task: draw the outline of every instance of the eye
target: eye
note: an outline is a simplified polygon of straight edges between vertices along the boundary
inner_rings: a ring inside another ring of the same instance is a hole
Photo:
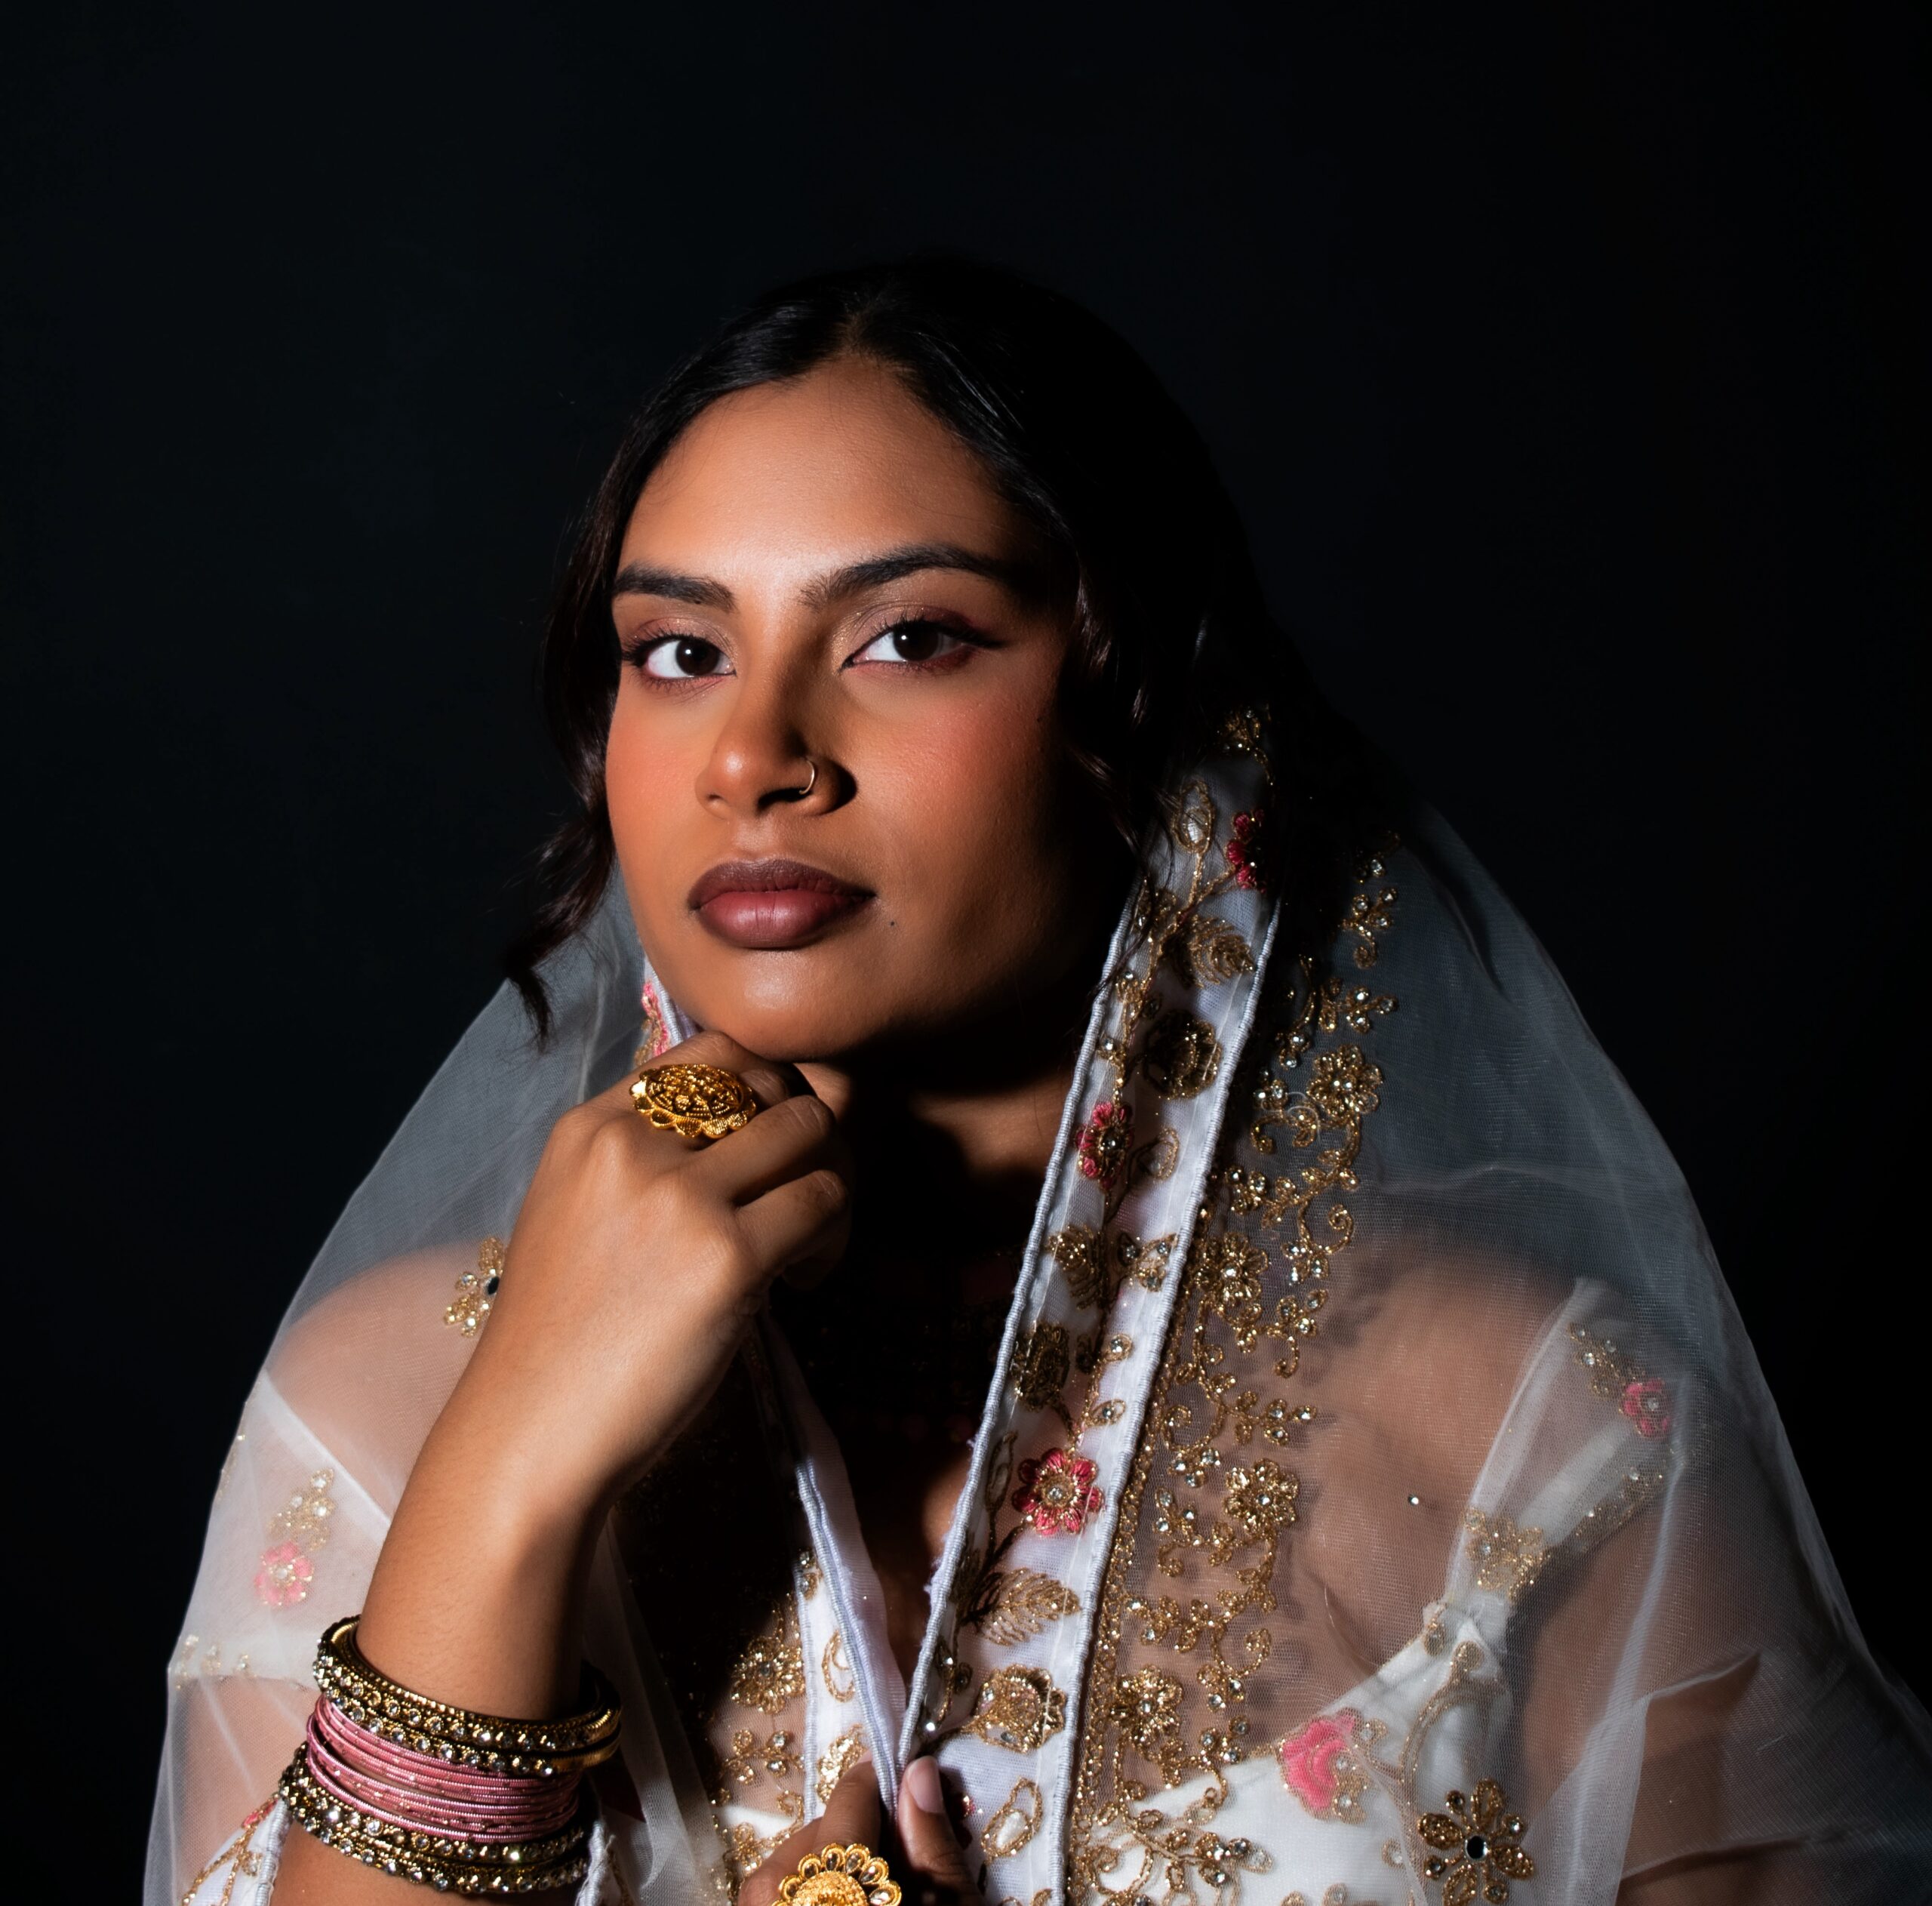
[[[681,680],[699,679],[726,673],[724,654],[715,645],[698,637],[667,636],[643,644],[632,651],[631,659],[647,675],[660,679]]]
[[[917,666],[937,661],[970,645],[963,636],[936,621],[915,620],[897,624],[878,634],[851,658],[852,663],[878,662]]]

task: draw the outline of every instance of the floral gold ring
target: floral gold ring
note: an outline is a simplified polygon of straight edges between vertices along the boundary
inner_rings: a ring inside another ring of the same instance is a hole
[[[900,1906],[902,1888],[891,1880],[886,1861],[862,1843],[844,1846],[829,1845],[804,1858],[795,1869],[780,1883],[777,1897],[781,1906]]]
[[[633,1108],[656,1129],[670,1131],[684,1137],[712,1142],[743,1127],[760,1108],[755,1097],[740,1076],[724,1068],[697,1064],[675,1063],[642,1071],[630,1088]]]

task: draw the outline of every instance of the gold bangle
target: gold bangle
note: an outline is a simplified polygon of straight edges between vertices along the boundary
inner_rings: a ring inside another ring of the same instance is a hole
[[[349,1616],[325,1629],[318,1646],[314,1672],[319,1691],[354,1723],[418,1751],[457,1764],[508,1773],[544,1775],[580,1772],[611,1758],[617,1751],[622,1718],[621,1704],[609,1682],[586,1661],[583,1666],[580,1698],[586,1703],[583,1712],[559,1720],[531,1720],[506,1718],[455,1707],[415,1693],[371,1667],[355,1643],[358,1616]]]
[[[299,1747],[278,1783],[278,1791],[294,1821],[316,1840],[349,1858],[393,1876],[463,1894],[520,1894],[577,1885],[588,1871],[588,1820],[538,1840],[492,1845],[401,1827],[364,1812],[322,1789],[306,1767],[306,1744]]]
[[[675,1063],[643,1070],[629,1089],[633,1108],[657,1129],[672,1131],[684,1137],[713,1141],[746,1125],[760,1108],[752,1092],[736,1073],[709,1065]]]
[[[793,1871],[780,1883],[777,1898],[782,1906],[900,1906],[902,1888],[891,1880],[886,1861],[862,1843],[827,1846],[815,1854],[808,1854]]]

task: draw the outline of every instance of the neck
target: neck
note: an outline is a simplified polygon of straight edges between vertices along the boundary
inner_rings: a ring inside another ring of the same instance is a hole
[[[815,1091],[838,1112],[857,1162],[854,1261],[910,1253],[954,1264],[1023,1243],[1061,1119],[1091,999],[1086,985],[1071,978],[1047,994],[940,1039],[864,1055],[848,1064],[809,1063],[801,1067]]]

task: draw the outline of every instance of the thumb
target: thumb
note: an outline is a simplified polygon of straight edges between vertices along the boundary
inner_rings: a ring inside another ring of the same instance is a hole
[[[911,1761],[905,1771],[898,1798],[896,1821],[910,1871],[904,1878],[906,1900],[943,1906],[977,1898],[962,1851],[947,1814],[939,1767],[934,1760],[924,1756]]]
[[[859,1843],[875,1849],[878,1844],[881,1813],[877,1773],[869,1757],[857,1761],[838,1782],[823,1813],[786,1837],[746,1880],[737,1896],[737,1906],[775,1906],[781,1884],[808,1854],[820,1852],[826,1846]]]

